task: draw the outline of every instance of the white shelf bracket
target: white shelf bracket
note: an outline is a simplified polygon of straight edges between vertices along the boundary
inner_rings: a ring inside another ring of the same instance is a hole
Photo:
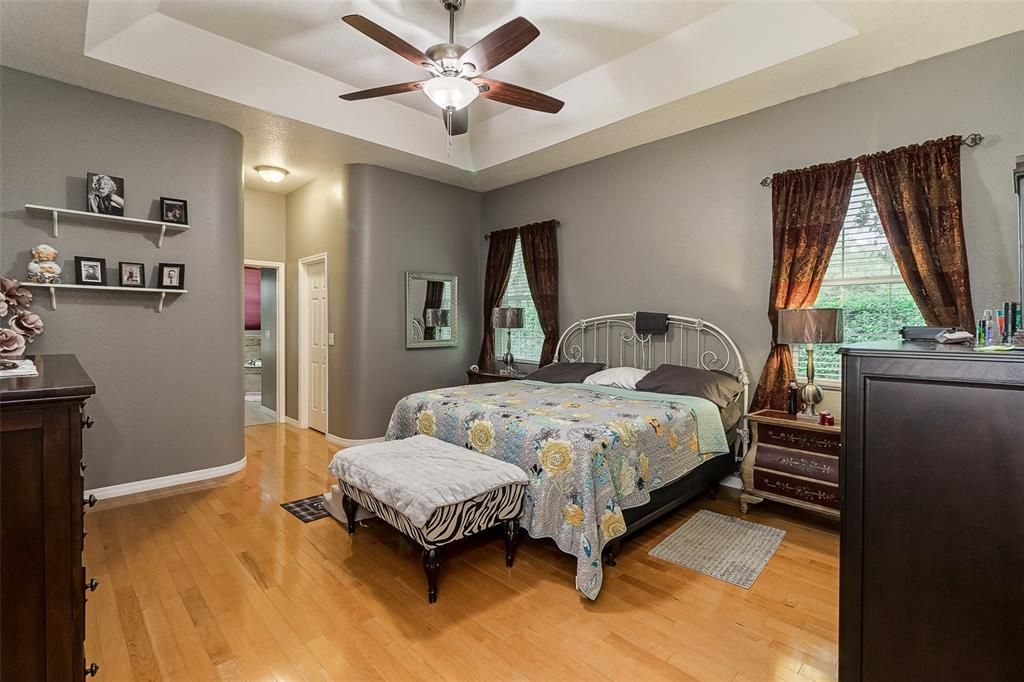
[[[167,228],[167,225],[161,225],[160,235],[157,244],[158,248],[162,248],[163,243]]]
[[[53,238],[57,238],[59,236],[58,223],[58,211],[54,210],[52,213],[52,234]],[[51,293],[52,295],[52,288]]]
[[[158,313],[162,312],[166,295],[166,293],[161,293],[160,296],[158,306]]]
[[[51,308],[55,311],[57,307],[56,302],[56,292],[55,288],[51,286],[52,287],[48,287],[50,296],[51,304]]]

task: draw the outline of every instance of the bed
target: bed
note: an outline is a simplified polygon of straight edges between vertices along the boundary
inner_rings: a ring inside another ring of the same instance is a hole
[[[408,395],[397,404],[385,437],[390,440],[426,434],[520,466],[530,478],[521,525],[533,538],[551,538],[561,550],[577,558],[576,588],[590,599],[596,598],[602,586],[602,560],[613,563],[620,541],[709,489],[734,470],[747,447],[746,409],[750,381],[735,343],[720,328],[698,319],[669,315],[667,333],[656,336],[635,333],[633,313],[586,318],[571,325],[561,337],[556,352],[557,362],[601,362],[609,366],[651,369],[665,363],[730,373],[743,388],[727,410],[703,398],[576,383],[552,384],[528,380],[440,389]]]

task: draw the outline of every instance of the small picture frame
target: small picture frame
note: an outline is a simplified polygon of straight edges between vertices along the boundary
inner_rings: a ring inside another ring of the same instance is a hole
[[[119,262],[119,286],[131,288],[145,288],[145,277],[144,264],[132,262]]]
[[[75,256],[75,280],[76,284],[82,285],[107,286],[106,260],[102,258]]]
[[[125,182],[123,178],[107,174],[88,172],[86,180],[87,190],[87,212],[118,216],[124,216],[125,200]]]
[[[160,221],[169,224],[188,224],[188,209],[186,200],[166,197],[160,197]]]
[[[157,284],[158,288],[184,290],[184,264],[170,263],[159,263],[158,268],[158,277]]]

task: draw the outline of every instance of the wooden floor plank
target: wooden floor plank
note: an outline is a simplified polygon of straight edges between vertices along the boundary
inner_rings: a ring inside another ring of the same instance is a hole
[[[446,550],[438,604],[428,604],[418,548],[378,519],[366,522],[352,538],[332,518],[304,524],[280,508],[281,503],[325,491],[332,482],[325,471],[333,450],[319,433],[272,423],[245,429],[247,469],[227,479],[102,502],[87,517],[86,565],[102,586],[89,597],[86,652],[99,663],[106,679],[233,680],[509,680],[601,678],[699,680],[827,680],[837,678],[838,530],[834,521],[767,502],[754,508],[746,518],[787,531],[781,547],[749,591],[649,556],[648,552],[700,509],[738,516],[735,501],[702,499],[680,509],[627,543],[615,567],[606,567],[603,591],[595,602],[581,597],[573,587],[574,558],[559,552],[550,541],[522,540],[514,568],[506,569],[500,533],[485,534]]]

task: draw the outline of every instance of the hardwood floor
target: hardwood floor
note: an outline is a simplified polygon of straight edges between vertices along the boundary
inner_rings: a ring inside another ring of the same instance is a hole
[[[498,534],[477,538],[446,552],[436,605],[428,605],[418,548],[380,521],[369,521],[352,539],[333,518],[304,524],[280,508],[279,503],[322,492],[332,483],[325,471],[333,448],[318,434],[278,423],[246,428],[247,469],[217,486],[148,494],[102,503],[86,516],[88,573],[100,579],[100,588],[89,595],[86,650],[105,680],[314,679],[490,680],[521,679],[825,680],[837,676],[838,534],[835,522],[767,502],[750,512],[748,519],[787,530],[785,542],[749,591],[648,556],[648,551],[700,508],[738,515],[736,502],[701,500],[670,516],[624,546],[616,567],[606,567],[603,591],[594,603],[573,590],[574,559],[545,542],[523,539],[513,569],[505,569],[502,540]]]

